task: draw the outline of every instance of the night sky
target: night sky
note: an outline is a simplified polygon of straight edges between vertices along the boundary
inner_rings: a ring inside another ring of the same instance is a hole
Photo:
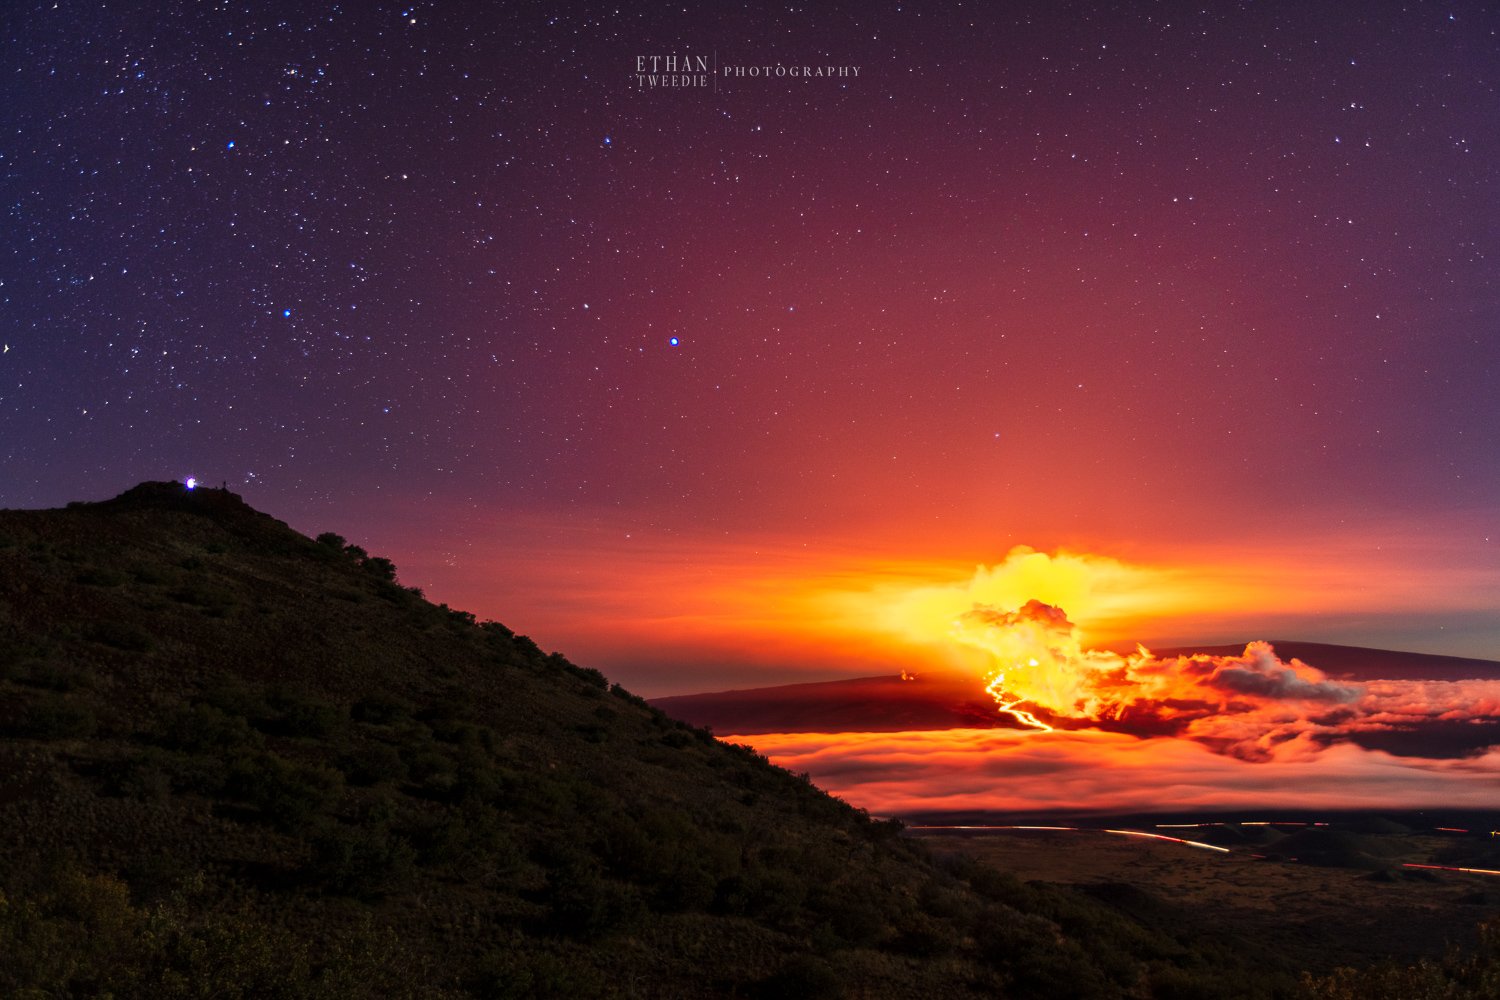
[[[960,4],[677,5],[9,2],[0,13],[0,508],[107,498],[142,480],[197,476],[308,532],[335,530],[389,558],[431,597],[501,620],[647,694],[882,669],[881,655],[814,621],[827,596],[965,579],[1020,546],[1096,554],[1238,599],[1133,617],[1134,637],[1213,641],[1289,637],[1500,658],[1500,270],[1500,15],[1487,3],[1210,5]],[[706,87],[649,87],[636,69],[668,56],[710,63]]]

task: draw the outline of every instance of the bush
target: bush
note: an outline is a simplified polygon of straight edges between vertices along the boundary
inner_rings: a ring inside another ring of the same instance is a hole
[[[145,563],[136,563],[131,566],[129,572],[136,582],[146,585],[160,585],[168,582],[169,578],[167,574],[162,571],[160,567]]]
[[[303,828],[316,816],[330,807],[341,789],[341,775],[324,767],[293,763],[273,753],[261,752],[243,756],[231,761],[226,789],[227,794],[257,809],[264,818],[281,829],[290,832]]]
[[[409,702],[394,695],[379,693],[362,699],[354,704],[351,714],[356,721],[380,725],[388,725],[411,717],[415,707]]]
[[[404,780],[407,776],[407,770],[400,754],[396,749],[384,743],[372,742],[340,757],[337,765],[351,785],[365,786]]]
[[[86,635],[91,640],[122,651],[142,653],[150,651],[154,644],[152,636],[141,628],[131,623],[111,621],[98,621],[90,625]]]
[[[92,710],[87,706],[71,698],[55,694],[50,694],[33,701],[27,706],[17,727],[17,734],[41,740],[82,739],[92,736],[97,730],[98,722]]]
[[[323,738],[335,732],[344,722],[346,715],[344,709],[301,692],[278,687],[267,694],[266,700],[267,714],[256,722],[265,731],[281,735],[312,738]]]
[[[203,897],[201,880],[190,882],[150,908],[131,905],[129,886],[114,876],[66,869],[46,875],[38,889],[26,896],[0,896],[0,996],[23,998],[112,997],[116,1000],[197,1000],[204,997],[268,1000],[336,1000],[373,997],[410,998],[441,995],[404,966],[409,956],[396,938],[365,928],[352,932],[334,932],[318,942],[245,913],[226,909]]]
[[[773,997],[788,1000],[813,1000],[842,997],[845,993],[842,979],[832,965],[826,960],[811,955],[797,955],[789,959],[775,975],[761,984],[761,995],[768,998]]]
[[[184,706],[169,715],[161,726],[159,740],[165,746],[194,753],[219,752],[247,745],[259,745],[261,738],[245,719],[231,715],[210,704],[201,703],[190,706]]]
[[[414,871],[415,853],[409,843],[382,823],[365,822],[355,826],[334,825],[313,838],[313,859],[308,871],[327,888],[336,893],[364,898],[377,898],[400,888],[410,880]]]
[[[125,581],[125,577],[120,573],[111,569],[91,566],[81,569],[75,576],[75,581],[80,584],[105,588],[112,588],[122,585]]]
[[[1303,976],[1302,985],[1305,994],[1315,1000],[1467,1000],[1491,1000],[1500,995],[1500,918],[1492,918],[1479,926],[1479,947],[1473,953],[1453,948],[1440,960],[1423,959],[1413,966],[1401,966],[1389,963],[1362,970],[1341,967],[1326,977]]]
[[[581,997],[606,996],[606,980],[599,972],[578,962],[546,952],[521,950],[512,946],[491,951],[480,959],[468,986],[477,996],[490,1000],[571,1000]]]
[[[9,673],[19,683],[29,686],[59,692],[66,692],[79,687],[86,687],[87,675],[77,668],[43,659],[33,659],[22,663]]]
[[[393,561],[383,557],[368,557],[363,564],[365,569],[381,580],[394,583],[397,578],[397,571]]]
[[[544,897],[550,909],[550,927],[554,932],[581,940],[591,941],[633,925],[643,910],[639,897],[632,888],[601,877],[593,868],[585,863],[572,863],[550,871]]]
[[[169,798],[172,790],[171,768],[165,754],[161,750],[150,749],[138,755],[108,763],[101,770],[104,787],[111,794],[148,802],[162,802]]]

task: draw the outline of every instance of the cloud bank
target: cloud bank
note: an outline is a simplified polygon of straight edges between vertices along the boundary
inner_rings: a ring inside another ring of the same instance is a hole
[[[819,786],[878,815],[980,810],[1007,812],[1103,812],[1244,809],[1350,809],[1450,807],[1493,808],[1500,775],[1500,749],[1492,748],[1476,756],[1451,760],[1402,757],[1345,743],[1328,745],[1304,736],[1281,741],[1266,758],[1256,761],[1221,754],[1197,742],[1169,737],[1143,737],[1093,730],[1021,733],[1011,730],[963,729],[931,732],[822,734],[770,734],[726,740],[749,743],[782,767],[810,774]]]

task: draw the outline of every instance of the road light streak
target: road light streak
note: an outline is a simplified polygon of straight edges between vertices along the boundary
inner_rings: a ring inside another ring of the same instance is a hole
[[[1500,876],[1500,870],[1494,870],[1464,867],[1447,866],[1412,863],[1404,863],[1403,867],[1418,869],[1434,870]]]
[[[1107,829],[1102,832],[1113,834],[1160,840],[1227,854],[1230,853],[1229,849],[1218,846],[1171,836],[1143,831],[1112,829]]]

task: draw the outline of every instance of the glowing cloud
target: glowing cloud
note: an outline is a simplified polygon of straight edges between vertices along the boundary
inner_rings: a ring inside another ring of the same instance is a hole
[[[1492,808],[1500,767],[1500,749],[1465,759],[1406,758],[1342,743],[1325,747],[1295,740],[1276,747],[1268,758],[1257,763],[1219,754],[1191,741],[1163,737],[1147,738],[1088,730],[1023,734],[1013,730],[962,729],[930,732],[825,734],[773,734],[729,739],[751,743],[772,761],[794,771],[809,772],[820,787],[882,815],[971,810],[1052,813],[1077,810],[1108,812],[1247,807],[1318,808],[1449,807]]]
[[[874,627],[915,643],[945,645],[954,620],[977,606],[1015,608],[1033,600],[1067,609],[1090,627],[1113,633],[1145,617],[1176,614],[1186,607],[1198,607],[1224,587],[1193,587],[1178,570],[1129,564],[1109,557],[1072,552],[1043,553],[1026,546],[1016,546],[999,564],[977,566],[967,580],[943,584],[917,584],[897,580],[872,582],[867,588],[830,596],[830,601],[841,606],[848,621],[866,629]]]
[[[1145,735],[1179,735],[1244,759],[1267,759],[1277,744],[1313,735],[1329,740],[1359,730],[1364,724],[1471,717],[1473,705],[1494,707],[1500,699],[1500,684],[1491,683],[1484,692],[1442,684],[1387,684],[1371,695],[1361,686],[1336,682],[1301,660],[1282,661],[1268,642],[1251,642],[1240,656],[1196,654],[1159,658],[1143,647],[1130,655],[1083,648],[1074,626],[1062,610],[1033,599],[1014,612],[978,606],[955,619],[949,632],[954,641],[985,653],[991,663],[983,679],[1000,710],[1035,728],[1095,728]]]

